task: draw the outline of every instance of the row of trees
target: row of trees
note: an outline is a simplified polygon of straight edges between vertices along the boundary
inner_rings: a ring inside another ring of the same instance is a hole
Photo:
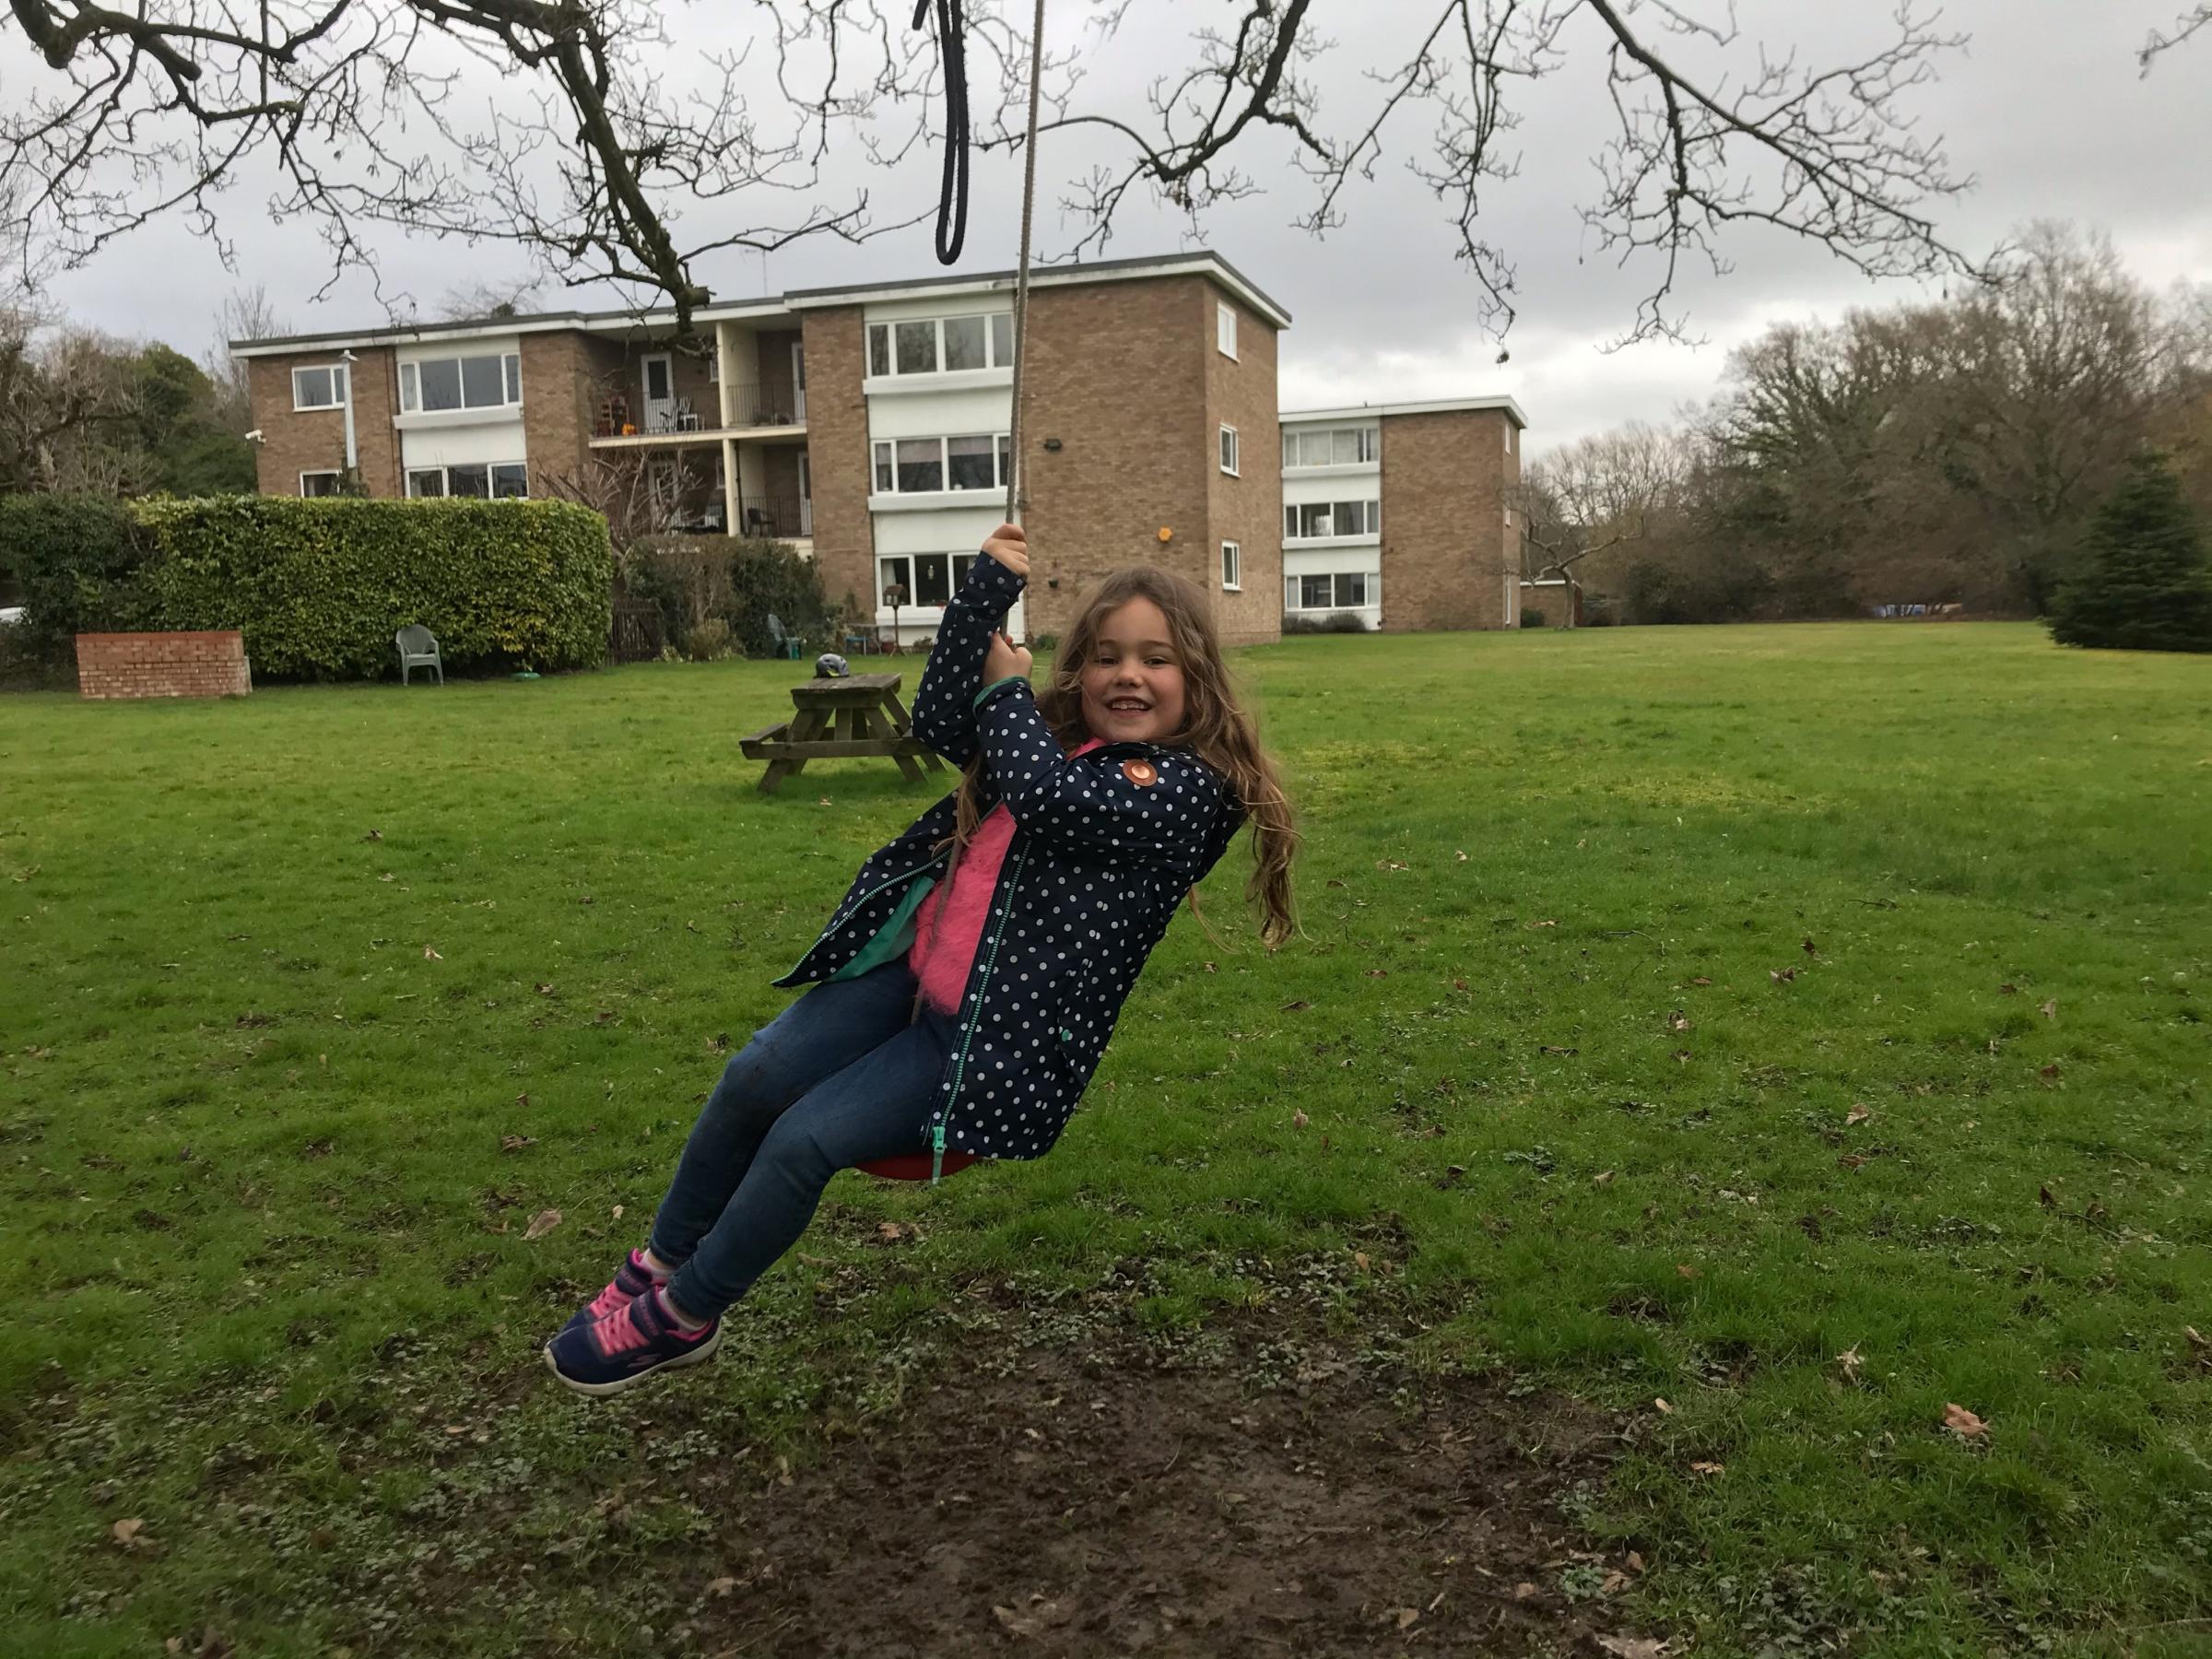
[[[1531,573],[1568,569],[1617,620],[1653,622],[1853,615],[1882,603],[1955,604],[1978,616],[2044,616],[2079,559],[2094,509],[2128,477],[2130,458],[2147,444],[2168,451],[2185,497],[2212,509],[2212,288],[2156,294],[2125,269],[2106,240],[2048,222],[2029,228],[1996,281],[1936,303],[1850,312],[1840,323],[1780,323],[1731,355],[1721,392],[1663,427],[1633,425],[1557,450],[1531,468],[1524,485]]]
[[[164,493],[193,497],[253,490],[256,465],[245,434],[253,423],[245,374],[219,347],[202,364],[164,344],[120,340],[65,322],[26,299],[0,307],[0,495],[38,492],[133,496]]]

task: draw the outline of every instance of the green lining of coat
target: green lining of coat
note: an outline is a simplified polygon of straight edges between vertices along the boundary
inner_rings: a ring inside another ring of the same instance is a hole
[[[916,931],[916,915],[920,907],[935,884],[935,878],[924,877],[915,880],[891,916],[871,939],[866,942],[850,962],[829,977],[832,982],[854,979],[904,955],[912,944]]]

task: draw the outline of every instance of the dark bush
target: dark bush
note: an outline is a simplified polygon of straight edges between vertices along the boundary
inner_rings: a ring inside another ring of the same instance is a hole
[[[747,656],[768,656],[776,653],[766,618],[774,614],[787,630],[819,647],[837,643],[839,610],[826,599],[818,567],[782,542],[670,535],[642,538],[625,550],[619,560],[623,590],[629,597],[652,600],[660,606],[668,637],[679,640],[708,618],[721,618]]]
[[[1544,611],[1539,608],[1524,607],[1521,613],[1520,627],[1526,629],[1541,629],[1547,624]]]
[[[2076,571],[2055,594],[2049,626],[2055,643],[2113,649],[2212,652],[2212,573],[2195,516],[2164,457],[2147,451],[2132,458],[2130,477],[2099,505]]]
[[[135,580],[147,556],[147,542],[128,504],[110,497],[27,494],[0,498],[0,569],[7,572],[6,585],[20,595],[27,613],[17,628],[15,654],[56,664],[73,660],[73,636],[81,631],[124,631],[138,626]]]
[[[1363,633],[1370,630],[1364,616],[1353,611],[1333,611],[1323,617],[1316,617],[1310,613],[1285,613],[1282,621],[1282,632],[1286,634],[1335,634]]]
[[[65,655],[76,631],[239,629],[257,678],[339,679],[395,674],[393,635],[401,626],[419,622],[438,637],[445,666],[551,669],[594,665],[605,657],[612,565],[603,519],[562,501],[391,500],[241,496],[124,502],[27,497],[0,501],[0,552],[20,573],[31,638],[49,656]]]

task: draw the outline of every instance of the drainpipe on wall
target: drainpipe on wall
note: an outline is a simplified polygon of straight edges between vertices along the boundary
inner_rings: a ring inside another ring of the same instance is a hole
[[[359,469],[353,395],[354,367],[358,360],[350,348],[341,351],[341,361],[347,365],[346,393],[343,405],[346,465],[347,472],[358,478]]]

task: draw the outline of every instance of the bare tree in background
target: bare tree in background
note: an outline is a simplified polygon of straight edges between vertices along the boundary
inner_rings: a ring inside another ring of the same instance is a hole
[[[939,56],[885,0],[757,0],[730,18],[744,43],[716,53],[677,47],[648,0],[151,0],[128,10],[79,0],[11,0],[12,32],[44,65],[11,78],[12,109],[0,119],[0,180],[26,186],[5,225],[18,266],[50,245],[75,263],[159,215],[175,213],[220,241],[220,191],[269,171],[278,179],[269,207],[317,226],[338,274],[375,266],[374,232],[390,226],[523,250],[562,284],[612,281],[639,302],[672,302],[682,324],[708,295],[700,263],[730,249],[771,250],[808,235],[865,239],[926,216],[879,213],[865,189],[830,200],[822,168],[832,148],[850,145],[890,166],[931,140],[945,100]],[[1083,42],[1045,61],[1046,130],[1077,135],[1074,255],[1104,248],[1133,190],[1202,217],[1209,206],[1256,193],[1260,177],[1303,174],[1302,225],[1318,235],[1343,224],[1355,187],[1400,158],[1436,194],[1475,283],[1477,320],[1502,338],[1517,311],[1514,263],[1481,228],[1487,192],[1513,177],[1512,135],[1527,100],[1578,72],[1603,90],[1612,128],[1596,145],[1597,188],[1581,208],[1595,248],[1647,268],[1650,281],[1624,340],[1677,331],[1672,298],[1686,258],[1726,269],[1724,239],[1747,220],[1818,243],[1872,276],[1979,273],[1980,263],[1943,241],[1933,212],[1970,182],[1912,122],[1912,97],[1962,44],[1920,0],[1906,0],[1870,49],[1834,63],[1804,62],[1791,41],[1746,38],[1721,0],[1435,0],[1384,8],[1347,0],[1234,0],[1194,29],[1176,0],[1112,0],[1087,16]],[[1025,0],[969,0],[964,39],[981,147],[1016,149],[1028,60]],[[1141,30],[1165,65],[1141,110],[1088,105],[1080,61],[1115,35]],[[1356,95],[1323,97],[1317,69],[1357,54],[1366,74]],[[744,73],[772,79],[777,95],[749,104],[738,90]]]
[[[265,285],[233,289],[218,309],[214,321],[215,337],[204,367],[216,389],[215,417],[225,429],[241,436],[253,428],[248,360],[233,354],[232,343],[284,337],[295,332],[267,294]]]

